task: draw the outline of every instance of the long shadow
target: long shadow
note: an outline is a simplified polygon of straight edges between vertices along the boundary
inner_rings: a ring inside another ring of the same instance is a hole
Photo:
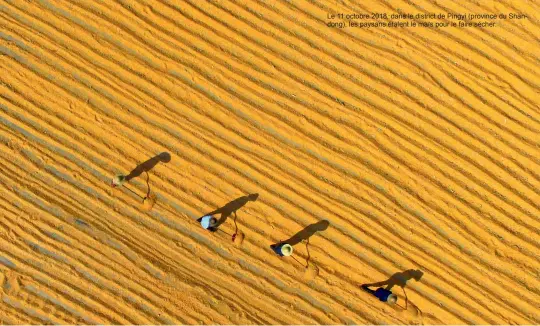
[[[171,158],[170,154],[166,152],[164,152],[160,154],[155,156],[140,164],[128,174],[125,178],[126,182],[141,175],[143,172],[147,172],[154,168],[159,162],[167,163],[170,162]]]
[[[206,214],[204,216],[209,215],[222,214],[217,222],[216,228],[223,224],[232,213],[236,213],[237,210],[244,206],[247,202],[252,201],[256,201],[259,195],[257,193],[244,196],[240,197],[228,203],[222,207]],[[236,224],[236,217],[235,219],[235,226]]]
[[[411,279],[415,279],[416,281],[420,280],[424,273],[419,270],[410,269],[406,271],[393,274],[389,279],[384,281],[368,284],[363,285],[370,286],[378,286],[380,287],[386,285],[386,290],[391,290],[393,286],[398,286],[402,288],[406,286],[407,281]]]
[[[286,240],[282,241],[279,242],[281,243],[287,243],[293,246],[299,243],[304,240],[308,239],[317,232],[323,231],[327,229],[330,223],[326,220],[323,220],[316,223],[310,225],[306,227],[302,230],[297,233],[290,238]]]

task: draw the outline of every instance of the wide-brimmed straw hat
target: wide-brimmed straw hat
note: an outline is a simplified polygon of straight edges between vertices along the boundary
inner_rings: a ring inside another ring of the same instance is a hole
[[[288,244],[285,244],[281,246],[281,252],[283,255],[284,256],[288,256],[292,255],[293,251],[293,247],[292,246]]]

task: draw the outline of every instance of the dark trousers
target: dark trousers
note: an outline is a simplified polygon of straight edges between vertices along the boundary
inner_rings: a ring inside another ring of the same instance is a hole
[[[367,285],[361,285],[361,288],[365,291],[371,294],[374,294],[375,292],[375,291],[368,288]]]

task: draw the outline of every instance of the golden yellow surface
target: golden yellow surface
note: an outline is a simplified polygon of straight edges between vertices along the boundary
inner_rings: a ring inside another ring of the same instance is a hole
[[[10,324],[199,324],[538,324],[540,300],[540,82],[539,1],[442,1],[170,0],[4,0],[0,4],[0,322]],[[491,28],[330,28],[328,13],[399,13],[523,13],[528,18],[500,20]],[[408,278],[390,289],[398,296],[398,306],[390,306],[361,290],[360,284]],[[234,212],[214,233],[204,230],[195,219],[222,207],[236,209],[236,224],[241,233],[234,243]],[[292,257],[278,257],[268,246],[301,232]],[[118,188],[110,187],[113,176],[134,172],[135,176]],[[147,173],[135,167],[161,153],[167,153],[170,159],[153,161]],[[415,281],[410,270],[420,270],[423,276]]]

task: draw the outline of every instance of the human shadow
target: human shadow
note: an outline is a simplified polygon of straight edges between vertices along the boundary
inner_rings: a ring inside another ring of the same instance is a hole
[[[402,289],[405,299],[405,307],[401,307],[407,311],[408,305],[408,298],[405,289],[407,283],[410,279],[414,279],[416,281],[420,281],[420,280],[424,274],[421,270],[410,269],[403,272],[399,272],[394,274],[387,280],[379,282],[367,284],[363,284],[362,286],[373,287],[377,286],[378,287],[386,286],[385,288],[390,291],[394,286],[398,286]]]
[[[166,152],[164,152],[160,154],[155,156],[140,164],[128,174],[125,178],[126,182],[141,175],[144,172],[148,172],[152,169],[160,162],[166,163],[170,162],[171,158],[170,154]]]
[[[306,227],[288,239],[280,242],[281,243],[286,243],[293,246],[299,243],[304,240],[307,240],[317,232],[320,232],[326,230],[330,224],[330,222],[326,220],[323,220],[316,223],[310,225]]]
[[[221,215],[215,226],[216,228],[223,224],[232,213],[235,213],[235,227],[236,225],[236,211],[245,205],[248,201],[256,201],[259,195],[257,193],[244,196],[240,197],[228,203],[222,207],[218,209],[204,215],[205,216],[210,215],[221,214]]]
[[[386,285],[386,290],[390,290],[396,285],[402,288],[406,286],[407,281],[411,279],[415,279],[416,281],[420,280],[424,273],[419,270],[410,269],[406,271],[393,274],[389,279],[381,282],[372,283],[363,285],[368,286],[378,286],[380,287]]]

